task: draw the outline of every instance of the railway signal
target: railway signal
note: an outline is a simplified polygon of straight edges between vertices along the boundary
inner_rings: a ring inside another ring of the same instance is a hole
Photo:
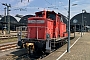
[[[7,7],[7,11],[8,23],[8,34],[10,34],[10,18],[9,11],[12,11],[9,9],[11,6],[11,4],[3,3],[1,4]]]

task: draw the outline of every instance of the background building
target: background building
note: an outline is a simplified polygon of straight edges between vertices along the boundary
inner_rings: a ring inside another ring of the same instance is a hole
[[[8,21],[7,16],[5,16],[1,18],[0,23],[0,30],[6,28],[7,29],[8,23]],[[11,30],[15,30],[15,29],[18,25],[18,21],[12,16],[9,16],[10,20],[10,28]],[[5,26],[6,23],[6,27]],[[5,21],[6,19],[6,22]]]
[[[83,13],[78,14],[71,18],[71,22],[70,20],[71,26],[71,31],[74,30],[75,23],[72,22],[75,20],[77,20],[76,27],[76,31],[81,31],[81,26],[83,26],[84,31],[86,26],[86,29],[88,29],[90,25],[90,13],[85,12]]]

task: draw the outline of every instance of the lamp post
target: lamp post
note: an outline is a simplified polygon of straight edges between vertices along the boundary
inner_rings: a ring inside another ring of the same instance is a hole
[[[67,48],[67,52],[70,52],[70,7],[71,3],[70,5],[70,0],[69,0],[68,5],[68,39]],[[71,5],[74,6],[78,4],[76,4]]]
[[[8,9],[12,6],[10,4],[8,5],[4,3],[1,4],[7,7],[7,14],[8,26],[8,34],[10,34],[10,17],[9,12],[10,10]]]
[[[82,36],[82,32],[85,32],[84,31],[84,25],[83,16],[83,12],[86,12],[86,10],[82,10],[82,16],[81,27],[81,38]],[[85,33],[83,33],[83,34],[84,34]]]
[[[67,52],[70,52],[70,0],[69,1],[68,12],[68,39],[67,48]]]

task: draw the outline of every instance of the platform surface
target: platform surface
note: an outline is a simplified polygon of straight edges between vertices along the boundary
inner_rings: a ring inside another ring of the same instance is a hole
[[[50,54],[46,57],[40,60],[90,60],[90,32],[88,33],[86,32],[86,33],[84,33],[84,35],[82,37],[80,37],[81,35],[80,33],[76,33],[76,37],[70,41],[70,44],[73,47],[70,49],[70,53],[67,52],[65,53],[66,50],[67,50],[67,44],[66,44],[54,52]],[[74,42],[77,42],[73,45]],[[74,34],[71,35],[72,37]],[[61,57],[62,54],[62,57]],[[73,45],[73,46],[72,45]],[[64,53],[65,53],[65,54]]]

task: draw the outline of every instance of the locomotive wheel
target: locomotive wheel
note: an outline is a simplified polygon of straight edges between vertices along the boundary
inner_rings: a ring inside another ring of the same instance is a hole
[[[29,48],[28,52],[31,58],[32,56],[33,58],[34,53],[33,49],[32,51],[30,44],[29,46]]]

